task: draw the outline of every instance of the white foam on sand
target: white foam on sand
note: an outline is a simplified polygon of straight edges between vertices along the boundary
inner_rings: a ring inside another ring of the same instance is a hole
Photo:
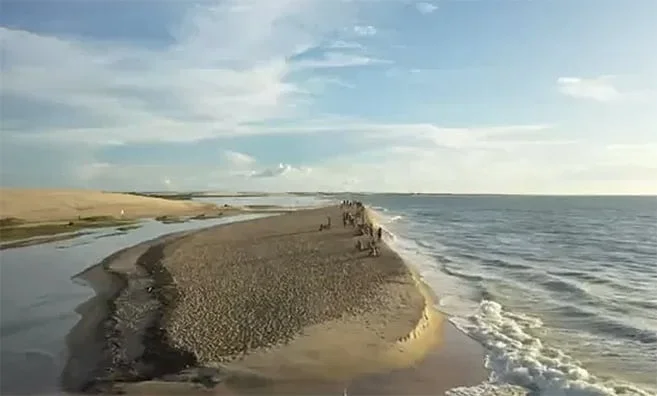
[[[538,318],[506,311],[496,302],[483,300],[475,314],[467,318],[450,318],[459,328],[484,345],[486,349],[486,367],[491,370],[491,383],[519,385],[535,394],[546,395],[582,396],[614,396],[626,395],[649,396],[651,393],[628,384],[599,378],[588,372],[579,362],[558,349],[545,344],[537,335],[543,331],[543,324]]]
[[[402,258],[414,266],[425,283],[429,285],[440,298],[437,308],[448,314],[449,320],[465,333],[482,344],[486,350],[485,365],[490,371],[489,381],[476,386],[455,388],[446,393],[450,396],[512,396],[525,394],[559,396],[649,396],[654,394],[629,384],[606,380],[592,375],[577,361],[560,350],[545,344],[539,337],[541,332],[546,330],[538,318],[506,311],[500,304],[493,301],[470,299],[469,293],[462,290],[470,286],[440,272],[441,266],[419,244],[393,233],[390,227],[402,217],[369,208],[369,214],[373,222],[384,229],[384,239]]]

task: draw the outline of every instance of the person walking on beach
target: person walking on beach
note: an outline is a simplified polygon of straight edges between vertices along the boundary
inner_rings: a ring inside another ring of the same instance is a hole
[[[374,257],[379,256],[379,252],[378,249],[374,240],[370,240],[369,243],[369,249],[370,247],[369,255]]]
[[[381,241],[382,237],[382,227],[378,227],[377,232],[377,237],[378,241]]]

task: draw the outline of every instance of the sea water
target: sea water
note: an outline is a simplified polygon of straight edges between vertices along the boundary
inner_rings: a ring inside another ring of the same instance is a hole
[[[657,197],[558,197],[423,195],[374,195],[349,196],[372,206],[382,218],[386,229],[391,232],[389,243],[417,269],[439,297],[438,309],[446,313],[454,324],[486,348],[486,365],[491,371],[490,381],[478,387],[452,390],[451,395],[528,393],[534,395],[654,395],[657,391]]]

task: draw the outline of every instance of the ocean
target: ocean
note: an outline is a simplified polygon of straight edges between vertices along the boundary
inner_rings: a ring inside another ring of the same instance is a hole
[[[657,393],[657,197],[567,197],[431,195],[392,195],[350,195],[374,208],[391,234],[389,242],[422,276],[439,297],[438,307],[460,329],[486,348],[486,365],[491,371],[490,383],[476,388],[454,390],[453,395],[518,393],[519,389],[534,395],[652,395]]]

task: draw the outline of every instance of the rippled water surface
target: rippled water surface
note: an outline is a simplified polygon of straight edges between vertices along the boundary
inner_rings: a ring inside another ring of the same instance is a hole
[[[375,206],[397,238],[394,242],[403,254],[417,265],[425,278],[441,297],[440,309],[453,315],[453,321],[490,349],[489,367],[496,369],[499,379],[524,386],[541,394],[619,394],[645,391],[649,394],[657,390],[657,197],[544,197],[367,195],[358,198]]]

